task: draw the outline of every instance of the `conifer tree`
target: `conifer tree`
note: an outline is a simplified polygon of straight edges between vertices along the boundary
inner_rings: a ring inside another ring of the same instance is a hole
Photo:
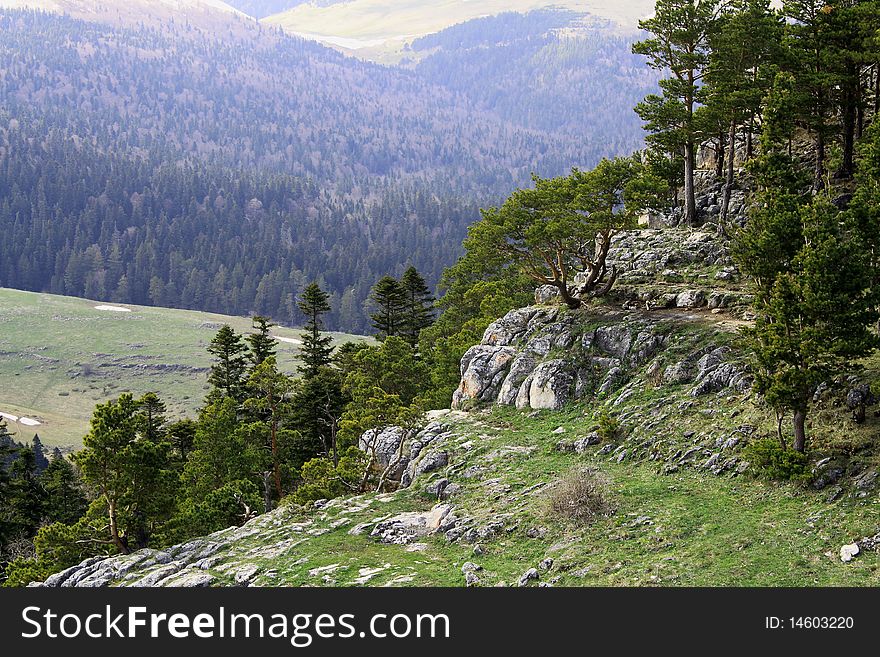
[[[58,452],[53,457],[48,466],[40,475],[40,482],[46,494],[45,513],[45,520],[49,522],[56,522],[70,524],[77,522],[85,513],[88,505],[79,475],[71,462]]]
[[[872,287],[877,278],[877,263],[871,247],[877,238],[864,232],[867,223],[833,206],[826,192],[813,197],[803,193],[809,184],[783,146],[772,138],[781,132],[771,119],[765,125],[761,157],[753,168],[760,186],[748,224],[737,234],[732,252],[743,273],[751,279],[755,299],[756,325],[743,330],[753,356],[756,389],[776,412],[780,424],[785,414],[792,413],[793,449],[803,453],[807,446],[806,419],[816,386],[842,372],[858,368],[855,361],[872,353],[880,343],[871,328],[878,318],[878,296]],[[780,427],[780,440],[785,444]]]
[[[247,368],[246,347],[240,335],[235,332],[230,326],[224,325],[213,338],[208,348],[208,352],[215,357],[215,362],[211,369],[208,380],[214,389],[214,393],[223,396],[227,396],[237,400],[242,400]]]
[[[128,392],[116,399],[97,406],[93,414],[90,431],[83,441],[84,448],[73,457],[82,472],[83,480],[106,502],[109,540],[121,553],[128,554],[132,549],[145,547],[154,523],[163,519],[170,508],[175,479],[169,467],[168,443],[157,443],[138,435],[142,419],[138,417],[139,405]]]
[[[410,266],[404,273],[400,280],[400,284],[403,294],[403,307],[401,325],[401,335],[414,349],[418,345],[419,337],[422,330],[432,325],[434,321],[434,304],[435,300],[424,279],[414,266]]]
[[[317,375],[321,368],[329,364],[333,350],[331,337],[322,333],[323,324],[322,319],[323,315],[330,311],[329,295],[321,289],[317,282],[313,282],[306,287],[298,304],[299,309],[307,319],[305,328],[306,332],[301,335],[303,343],[300,353],[301,364],[298,370],[309,378]]]
[[[370,299],[376,308],[376,312],[371,314],[372,324],[379,339],[383,339],[387,337],[400,335],[403,329],[403,316],[405,299],[403,290],[399,281],[387,275],[381,278],[372,289]]]
[[[251,364],[252,369],[257,367],[268,358],[276,355],[277,340],[271,336],[271,329],[276,326],[268,317],[257,315],[252,318],[252,322],[255,332],[246,337],[246,341],[249,346],[248,358]]]
[[[782,18],[771,9],[769,0],[732,0],[727,4],[711,39],[711,52],[706,73],[706,104],[714,110],[725,124],[727,153],[723,156],[725,184],[721,212],[722,221],[727,221],[734,179],[737,150],[737,137],[741,128],[746,129],[746,159],[752,155],[751,146],[756,117],[760,114],[762,101],[773,84],[775,66],[781,59],[781,42],[783,31]]]
[[[43,517],[45,506],[45,492],[39,482],[35,455],[32,449],[23,448],[18,451],[10,469],[10,481],[8,495],[4,502],[12,511],[13,530],[17,535],[30,538],[35,534]]]
[[[639,22],[640,28],[651,33],[649,38],[634,44],[633,52],[647,57],[650,66],[671,76],[660,81],[662,95],[651,94],[635,110],[646,123],[646,127],[652,134],[646,139],[650,143],[674,148],[684,159],[684,222],[693,225],[696,220],[696,208],[694,182],[696,147],[702,136],[695,118],[695,111],[702,98],[702,83],[709,60],[709,40],[716,26],[718,0],[657,0],[654,16]]]
[[[38,473],[46,469],[49,465],[49,461],[46,456],[44,447],[38,434],[35,434],[32,440],[32,444],[31,448],[34,454],[35,462],[35,466]]]
[[[167,410],[165,403],[160,399],[156,393],[150,392],[142,396],[137,402],[139,407],[138,414],[140,421],[139,432],[147,439],[153,441],[158,441],[166,436],[163,428],[166,421],[165,414]]]

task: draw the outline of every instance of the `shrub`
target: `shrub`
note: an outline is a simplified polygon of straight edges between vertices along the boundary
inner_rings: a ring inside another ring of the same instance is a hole
[[[606,475],[594,469],[576,469],[571,471],[557,482],[550,491],[548,496],[549,508],[552,514],[580,524],[589,524],[597,518],[610,515],[613,511],[613,506],[610,501],[610,481]]]
[[[597,430],[602,442],[613,442],[617,440],[621,428],[620,423],[616,416],[612,415],[607,408],[602,407],[599,413],[598,420],[599,425]]]
[[[748,445],[744,451],[744,456],[758,473],[770,479],[788,481],[806,481],[810,476],[807,464],[809,459],[805,454],[790,448],[784,448],[774,439],[762,439]]]

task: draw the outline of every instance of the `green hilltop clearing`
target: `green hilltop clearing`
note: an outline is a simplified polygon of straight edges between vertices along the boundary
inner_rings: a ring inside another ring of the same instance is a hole
[[[0,377],[5,383],[0,388],[0,412],[22,420],[7,422],[17,441],[29,441],[36,432],[47,446],[78,449],[95,405],[130,390],[136,397],[153,390],[167,400],[170,418],[194,414],[208,389],[207,374],[211,358],[205,349],[218,329],[226,323],[242,334],[251,332],[251,319],[195,311],[105,303],[75,298],[0,288]],[[278,359],[280,370],[295,374],[298,360],[300,330],[277,326],[272,333],[279,338]],[[363,339],[359,336],[333,333],[334,344]]]

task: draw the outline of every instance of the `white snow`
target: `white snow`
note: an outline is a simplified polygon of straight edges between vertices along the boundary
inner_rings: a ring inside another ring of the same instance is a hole
[[[0,411],[0,416],[12,422],[18,423],[27,426],[41,426],[41,422],[31,418],[25,417],[21,417],[6,413]]]
[[[131,312],[131,310],[127,308],[117,306],[105,305],[98,305],[93,307],[94,309],[103,311],[124,312]]]
[[[302,345],[303,343],[302,341],[297,339],[278,336],[273,334],[271,337],[280,342],[292,344],[297,345]]]

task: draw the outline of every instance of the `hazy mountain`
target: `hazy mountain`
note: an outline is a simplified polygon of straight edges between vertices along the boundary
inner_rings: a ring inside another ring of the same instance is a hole
[[[349,0],[345,2],[306,2],[266,19],[266,23],[280,26],[285,30],[343,48],[362,51],[369,57],[371,50],[385,51],[398,49],[417,37],[441,31],[451,26],[471,20],[510,11],[523,12],[551,7],[568,9],[611,20],[617,25],[627,28],[635,28],[638,20],[650,14],[655,0],[534,0],[481,0],[473,2],[458,0]]]
[[[298,319],[291,301],[306,282],[318,278],[334,295],[333,327],[365,330],[363,306],[371,285],[384,273],[398,274],[411,261],[434,283],[444,267],[454,262],[467,225],[478,217],[477,207],[496,202],[536,171],[549,176],[638,145],[638,133],[622,139],[598,121],[592,135],[582,138],[516,125],[462,92],[427,81],[430,75],[362,62],[310,41],[289,37],[234,17],[229,31],[212,31],[174,20],[162,26],[110,27],[57,15],[0,11],[0,235],[0,283],[6,286],[135,303],[177,306],[239,314],[255,311],[289,322]]]
[[[64,14],[71,17],[116,24],[159,23],[182,19],[204,27],[220,24],[227,21],[232,14],[244,17],[243,13],[221,0],[126,0],[118,2],[111,0],[0,0],[0,8],[18,9],[22,8],[37,9],[49,12]]]
[[[636,113],[620,110],[631,107],[657,87],[657,73],[645,65],[643,58],[632,54],[631,45],[638,37],[638,33],[614,28],[606,21],[568,10],[544,9],[523,14],[511,12],[469,21],[417,39],[407,46],[403,64],[411,66],[425,80],[465,95],[477,106],[491,111],[506,120],[528,128],[570,134],[573,138],[589,140],[592,135],[601,134],[606,143],[624,151],[637,148],[642,125]]]

